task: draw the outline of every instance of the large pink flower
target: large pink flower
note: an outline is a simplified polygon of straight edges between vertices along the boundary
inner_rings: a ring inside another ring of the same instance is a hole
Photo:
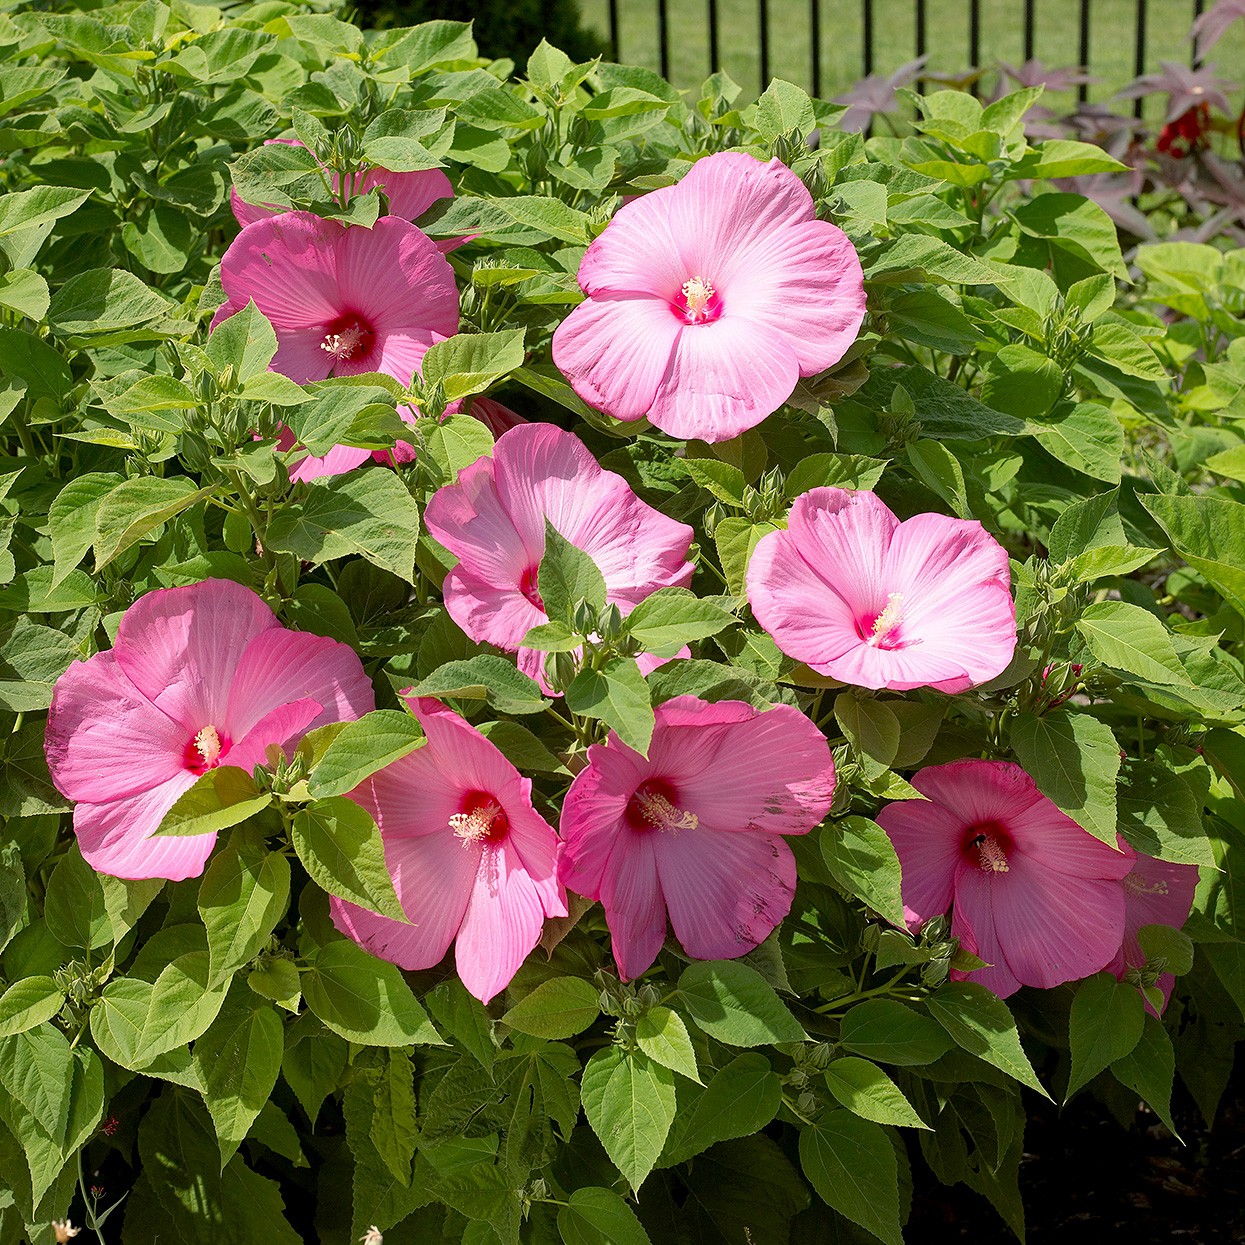
[[[834,789],[834,767],[826,739],[799,710],[779,704],[763,712],[737,700],[709,703],[684,695],[656,707],[656,726],[647,759],[610,734],[608,744],[589,748],[589,764],[576,778],[564,800],[560,827],[565,841],[561,873],[568,888],[603,903],[620,975],[629,981],[650,968],[666,936],[667,913],[684,951],[698,959],[734,958],[753,950],[789,912],[796,881],[795,860],[782,836],[804,834],[816,826],[829,811]]]
[[[1108,969],[1122,980],[1130,968],[1144,966],[1146,957],[1139,940],[1139,931],[1143,925],[1166,925],[1180,930],[1189,916],[1199,879],[1198,866],[1162,861],[1138,852],[1131,870],[1123,879],[1125,914],[1123,941]],[[1164,1008],[1170,997],[1176,979],[1172,973],[1162,973],[1155,983],[1162,994]]]
[[[1004,999],[1023,985],[1047,988],[1094,973],[1109,965],[1124,935],[1124,891],[1119,882],[1134,865],[1131,849],[1117,851],[1093,837],[1041,794],[1028,774],[1015,763],[966,759],[920,770],[910,782],[926,799],[889,803],[877,814],[877,821],[888,833],[901,861],[904,908],[911,929],[952,909],[952,932],[966,949],[991,965],[967,974],[953,971],[952,977],[979,982]]]
[[[816,374],[837,363],[857,336],[866,309],[861,266],[850,240],[834,225],[816,219],[813,199],[798,177],[776,159],[766,164],[747,154],[724,152],[699,160],[678,184],[651,192],[625,205],[587,250],[577,276],[588,299],[571,312],[553,335],[554,360],[584,401],[625,421],[647,417],[659,428],[681,439],[727,440],[758,424],[788,399],[800,377]]]
[[[1016,645],[1016,628],[1007,553],[978,523],[928,513],[902,521],[872,492],[819,487],[795,499],[787,529],[765,535],[754,550],[747,572],[748,596],[756,618],[784,652],[824,675],[865,688],[907,690],[925,685],[952,694],[991,680],[1008,666]]]
[[[183,879],[201,874],[217,835],[152,837],[168,810],[207,770],[227,765],[248,771],[265,763],[269,745],[291,748],[310,728],[330,722],[352,720],[374,708],[373,689],[354,650],[331,639],[285,629],[256,593],[231,581],[211,580],[146,594],[121,619],[114,648],[71,666],[56,683],[47,725],[46,752],[53,781],[64,796],[75,801],[74,826],[83,855],[98,871],[121,877]]]
[[[453,196],[453,188],[446,174],[440,168],[408,172],[393,172],[382,168],[370,166],[352,176],[351,197],[365,194],[375,187],[379,187],[389,199],[389,214],[413,222],[425,213],[436,202]],[[284,208],[274,205],[256,205],[242,200],[235,189],[230,190],[230,206],[239,225],[244,227],[255,222],[285,212]],[[297,139],[267,139],[264,145],[279,144],[302,147],[303,143]],[[340,195],[341,175],[335,172],[330,176],[334,195]],[[439,244],[439,249],[448,249],[459,241]]]
[[[540,939],[545,917],[566,915],[565,893],[556,876],[560,845],[556,833],[532,806],[531,781],[520,774],[498,749],[465,720],[433,699],[408,699],[428,739],[423,747],[386,767],[349,794],[375,817],[383,838],[387,863],[409,925],[334,898],[330,904],[336,927],[376,955],[411,970],[435,966],[455,941],[457,971],[468,991],[486,1003],[505,987]]]
[[[625,613],[660,587],[688,585],[694,569],[687,559],[693,529],[668,518],[639,499],[622,477],[602,469],[575,435],[544,423],[518,424],[497,440],[493,457],[483,457],[460,473],[456,483],[438,490],[427,504],[425,519],[429,532],[460,560],[444,581],[443,596],[452,619],[473,639],[519,653],[520,668],[541,680],[543,654],[520,646],[528,630],[549,620],[537,589],[537,571],[544,552],[546,518],[561,536],[592,558],[605,578],[608,599]]]
[[[408,385],[429,346],[456,333],[458,325],[458,293],[450,265],[429,238],[408,221],[392,216],[381,217],[371,229],[325,220],[306,212],[293,212],[259,220],[243,229],[226,250],[221,262],[221,283],[229,300],[215,313],[213,328],[253,300],[275,329],[279,345],[270,367],[299,383],[380,371]]]

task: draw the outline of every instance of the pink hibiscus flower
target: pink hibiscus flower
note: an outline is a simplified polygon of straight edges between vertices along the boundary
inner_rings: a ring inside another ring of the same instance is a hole
[[[901,863],[903,898],[909,926],[915,931],[928,919],[952,910],[952,932],[965,949],[991,965],[970,973],[952,972],[952,977],[981,983],[1003,999],[1023,985],[1048,988],[1095,973],[1109,964],[1124,935],[1124,892],[1119,882],[1134,865],[1131,849],[1117,851],[1093,837],[1041,794],[1028,774],[1013,762],[965,760],[921,769],[910,782],[927,799],[896,802],[884,806],[875,818],[892,839]]]
[[[254,592],[231,581],[211,580],[146,594],[128,609],[120,623],[114,648],[71,666],[55,685],[44,744],[52,779],[63,795],[75,801],[74,826],[84,858],[98,871],[125,878],[183,879],[201,874],[217,836],[152,837],[168,810],[207,770],[227,765],[248,771],[266,763],[269,745],[291,749],[309,729],[330,722],[353,720],[374,708],[373,688],[355,652],[346,645],[321,636],[287,630]]]
[[[453,197],[453,188],[446,174],[440,168],[410,172],[394,172],[378,167],[369,167],[352,176],[351,197],[365,194],[378,186],[388,198],[390,215],[414,222],[434,204],[442,199]],[[281,206],[251,204],[241,199],[236,190],[230,187],[230,206],[239,225],[243,227],[286,211]],[[302,147],[303,143],[298,138],[267,139],[264,145],[277,144]],[[340,195],[341,175],[335,172],[330,176],[334,196]],[[440,249],[448,249],[462,240],[438,244]]]
[[[575,435],[547,424],[529,423],[514,427],[497,439],[493,457],[483,457],[460,473],[457,483],[438,489],[425,508],[427,530],[460,560],[444,581],[443,598],[450,615],[469,637],[519,654],[519,667],[549,690],[543,679],[543,653],[520,646],[528,630],[549,620],[537,589],[538,566],[544,553],[546,518],[560,535],[592,558],[605,578],[608,599],[625,613],[660,587],[688,585],[694,570],[687,557],[693,535],[691,527],[671,520],[639,499],[621,476],[603,470]],[[648,669],[659,663],[650,658]]]
[[[791,706],[777,705],[763,712],[739,701],[706,702],[684,695],[656,707],[656,727],[647,759],[610,734],[607,744],[590,746],[588,766],[576,778],[564,800],[560,827],[565,841],[561,875],[569,889],[603,902],[619,972],[624,981],[636,978],[652,965],[666,936],[667,915],[686,954],[702,960],[743,956],[766,938],[789,911],[796,882],[795,858],[781,836],[804,834],[816,826],[829,811],[834,789],[834,767],[827,742],[811,721]]]
[[[485,1004],[504,988],[540,939],[545,917],[567,915],[565,892],[556,875],[560,846],[556,833],[532,806],[531,785],[498,749],[465,720],[433,699],[407,698],[428,739],[425,746],[382,769],[349,794],[375,817],[383,838],[387,862],[399,898],[412,923],[404,924],[335,898],[330,903],[336,927],[376,955],[409,970],[436,966],[454,941],[457,969],[465,987]]]
[[[1166,925],[1180,930],[1190,913],[1199,879],[1198,866],[1166,862],[1137,852],[1131,870],[1123,879],[1125,912],[1123,941],[1108,969],[1122,981],[1130,968],[1143,966],[1147,960],[1139,939],[1139,931],[1143,925]],[[1173,973],[1162,973],[1155,983],[1162,994],[1164,1009],[1169,1000],[1175,981]],[[1146,1008],[1153,1011],[1147,999]]]
[[[998,676],[1010,663],[1017,639],[1007,553],[978,523],[925,513],[902,522],[872,492],[819,487],[795,499],[787,529],[765,535],[754,550],[747,572],[748,597],[757,620],[784,652],[824,675],[865,688],[907,690],[923,686],[954,694]]]
[[[585,254],[577,278],[587,297],[554,332],[553,358],[582,399],[624,421],[645,418],[675,437],[713,442],[729,439],[758,424],[787,400],[800,377],[820,373],[839,361],[857,336],[865,311],[862,268],[850,240],[834,225],[816,219],[813,199],[799,178],[777,160],[764,163],[747,154],[724,152],[699,160],[678,184],[649,193],[623,206]]]

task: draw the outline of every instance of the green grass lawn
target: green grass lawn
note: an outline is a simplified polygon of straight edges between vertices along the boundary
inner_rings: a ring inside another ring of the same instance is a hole
[[[1090,62],[1101,82],[1089,85],[1090,100],[1104,100],[1134,76],[1136,0],[1092,0]],[[858,0],[822,0],[822,94],[830,99],[862,76],[862,6]],[[811,87],[809,0],[768,0],[770,19],[770,75]],[[759,87],[758,0],[719,0],[721,66],[754,97]],[[698,86],[709,70],[707,0],[670,0],[670,76],[678,87]],[[929,0],[927,45],[933,72],[959,73],[968,67],[968,0]],[[1188,62],[1190,51],[1187,35],[1194,9],[1193,0],[1149,0],[1147,28],[1147,69],[1157,69],[1160,59]],[[915,6],[912,0],[875,0],[875,70],[887,73],[915,56]],[[1037,0],[1036,56],[1048,65],[1065,66],[1078,60],[1078,0]],[[984,65],[1023,61],[1022,0],[982,0],[982,58]],[[658,68],[657,0],[617,0],[620,13],[619,60]],[[1239,23],[1209,54],[1226,77],[1238,76],[1245,63],[1245,23]],[[608,0],[580,0],[585,25],[608,37]],[[1065,95],[1056,104],[1072,103]]]

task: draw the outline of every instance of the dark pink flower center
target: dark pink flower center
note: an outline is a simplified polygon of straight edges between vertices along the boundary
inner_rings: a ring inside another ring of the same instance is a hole
[[[664,832],[676,833],[684,829],[695,829],[699,823],[697,815],[678,806],[678,792],[672,784],[662,778],[651,778],[642,783],[634,792],[626,805],[624,817],[629,827],[634,831],[647,832],[654,829]]]
[[[464,841],[464,847],[472,844],[495,843],[504,839],[509,833],[509,821],[500,801],[491,793],[479,790],[472,790],[463,795],[458,812],[450,817],[449,824],[455,835]]]
[[[209,724],[198,731],[187,744],[184,751],[184,767],[199,776],[220,764],[223,757],[229,750],[232,742],[227,736],[222,737],[215,726]]]
[[[1005,873],[1009,871],[1008,854],[1012,849],[1012,837],[1005,827],[997,820],[986,820],[972,824],[965,830],[961,848],[962,857],[988,873]]]
[[[723,308],[721,299],[707,279],[698,275],[687,280],[681,288],[680,294],[672,305],[676,315],[686,323],[693,325],[713,322],[721,316]]]
[[[375,337],[373,326],[362,314],[351,311],[343,314],[326,326],[325,335],[319,347],[332,358],[334,368],[341,363],[359,362],[371,352]]]
[[[869,611],[857,619],[857,628],[859,636],[867,645],[887,651],[903,647],[902,625],[904,618],[902,608],[903,596],[899,593],[889,593],[885,605],[879,612]]]
[[[538,566],[531,566],[524,571],[520,579],[519,588],[522,595],[534,606],[544,612],[545,608],[537,587],[538,577]]]

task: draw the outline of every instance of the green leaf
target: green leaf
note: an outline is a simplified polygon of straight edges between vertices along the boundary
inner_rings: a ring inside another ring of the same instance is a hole
[[[194,836],[215,833],[241,823],[271,804],[272,795],[258,791],[251,776],[241,769],[231,766],[222,766],[205,772],[187,792],[180,797],[165,816],[156,832],[158,836]]]
[[[233,996],[209,1029],[195,1042],[193,1057],[205,1101],[215,1126],[223,1170],[249,1132],[250,1127],[272,1094],[281,1066],[284,1044],[283,1025],[274,1009],[244,989]]]
[[[781,1105],[782,1082],[767,1058],[759,1053],[747,1052],[737,1056],[712,1076],[703,1093],[698,1095],[690,1112],[680,1112],[678,1126],[663,1156],[663,1166],[681,1162],[725,1140],[754,1135],[772,1121]]]
[[[11,1037],[37,1027],[55,1016],[65,1004],[65,994],[49,976],[32,976],[12,983],[0,997],[0,1039]]]
[[[842,1215],[889,1245],[903,1245],[899,1213],[898,1164],[890,1139],[881,1127],[841,1109],[824,1113],[815,1124],[800,1130],[799,1153],[802,1170],[822,1200]]]
[[[650,1239],[631,1208],[618,1194],[609,1189],[593,1187],[582,1187],[575,1190],[558,1213],[558,1229],[565,1245],[651,1245]]]
[[[635,1036],[638,1047],[654,1061],[698,1083],[700,1078],[694,1049],[682,1018],[675,1011],[663,1006],[655,1006],[636,1020]]]
[[[708,1034],[729,1045],[746,1047],[785,1042],[800,1042],[808,1039],[802,1027],[758,971],[735,961],[712,961],[691,964],[681,975],[678,986],[679,993],[692,1020]]]
[[[1112,1063],[1111,1070],[1118,1081],[1140,1095],[1178,1140],[1179,1135],[1171,1116],[1170,1102],[1174,1079],[1175,1055],[1171,1040],[1160,1019],[1151,1015],[1145,1015],[1141,1035],[1132,1050]]]
[[[556,1040],[573,1036],[588,1028],[600,1014],[599,991],[584,979],[565,976],[544,981],[507,1011],[502,1018],[503,1023],[522,1033],[547,1040]]]
[[[1120,766],[1120,750],[1114,735],[1106,724],[1086,714],[1058,710],[1039,717],[1020,715],[1013,722],[1009,740],[1020,764],[1034,780],[1040,791],[1087,831],[1112,847],[1116,846],[1117,817],[1116,780]]]
[[[19,269],[0,275],[0,307],[5,307],[36,322],[43,320],[50,304],[50,296],[46,280],[32,269]]]
[[[901,890],[901,872],[898,858],[890,838],[882,828],[867,818],[853,815],[830,821],[821,833],[820,846],[827,866],[837,882],[896,926],[903,927],[905,921]]]
[[[95,513],[95,568],[97,572],[164,522],[213,494],[217,486],[198,488],[186,477],[161,478],[148,476],[126,480],[108,492],[100,501]]]
[[[1167,533],[1174,550],[1205,577],[1209,582],[1240,615],[1245,616],[1245,513],[1243,503],[1216,497],[1189,496],[1139,495],[1138,499]]]
[[[379,770],[422,746],[424,735],[418,721],[409,713],[402,710],[377,710],[346,724],[334,737],[308,777],[308,791],[315,798],[344,795]]]
[[[1215,861],[1202,816],[1203,800],[1190,784],[1161,762],[1131,760],[1122,771],[1118,797],[1119,831],[1137,851],[1171,862],[1214,867]]]
[[[843,692],[834,699],[834,714],[846,737],[856,752],[872,759],[884,768],[894,763],[900,739],[900,723],[890,704],[868,697],[858,697],[852,692]]]
[[[966,982],[947,982],[925,1000],[934,1017],[960,1047],[1049,1098],[1039,1081],[1021,1045],[1014,1019],[1006,1004],[981,984]]]
[[[597,611],[605,605],[607,591],[604,577],[590,556],[565,540],[546,517],[545,524],[545,546],[538,570],[538,590],[545,612],[550,619],[571,626],[576,605],[583,599]]]
[[[1061,139],[1052,139],[1041,143],[1031,149],[1008,169],[1005,175],[1006,179],[1049,179],[1079,176],[1096,173],[1125,171],[1127,167],[1109,155],[1099,145]]]
[[[814,128],[817,122],[812,103],[807,93],[801,88],[781,79],[773,79],[756,102],[753,123],[761,136],[771,144],[781,135],[791,133],[806,134]]]
[[[647,650],[662,656],[671,656],[684,645],[718,633],[736,620],[731,613],[714,602],[698,598],[688,589],[673,587],[660,589],[640,602],[627,617],[625,625],[628,634]]]
[[[309,1008],[329,1029],[348,1040],[366,1046],[398,1046],[442,1043],[429,1019],[394,965],[377,959],[352,942],[341,938],[319,949],[302,976],[303,993]]]
[[[53,294],[48,312],[48,322],[54,333],[73,336],[133,327],[169,314],[175,305],[134,274],[118,269],[96,269],[74,275]]]
[[[742,471],[731,464],[715,459],[704,459],[686,458],[675,461],[689,477],[718,500],[737,508],[744,508],[744,494],[747,483]]]
[[[1105,601],[1089,605],[1076,622],[1076,628],[1090,650],[1104,665],[1139,677],[1149,682],[1163,684],[1187,684],[1190,680],[1176,653],[1170,633],[1159,618],[1138,606],[1118,601]]]
[[[1065,403],[1056,406],[1050,415],[1029,425],[1029,430],[1042,447],[1057,460],[1091,478],[1117,485],[1121,477],[1121,461],[1125,451],[1125,441],[1123,428],[1116,416],[1106,408],[1094,403],[1083,402],[1072,405]]]
[[[860,455],[821,453],[804,456],[786,477],[783,489],[789,498],[794,498],[814,488],[831,487],[871,490],[878,483],[887,465],[885,461]]]
[[[873,1063],[853,1056],[845,1056],[832,1061],[826,1069],[825,1076],[829,1090],[838,1102],[856,1115],[876,1123],[924,1129],[930,1128],[916,1113],[890,1077]]]
[[[290,865],[285,855],[267,850],[261,830],[242,829],[234,832],[226,845],[217,852],[208,865],[199,888],[198,911],[206,929],[211,969],[209,981],[213,987],[226,980],[235,970],[248,963],[265,946],[277,924],[287,911],[290,891]]]
[[[889,999],[870,999],[851,1007],[844,1015],[840,1024],[840,1042],[845,1049],[877,1061],[897,1065],[923,1065],[933,1063],[953,1047],[954,1043],[948,1034],[938,1023],[898,1001]]]
[[[419,531],[419,509],[398,474],[378,468],[361,470],[309,483],[304,500],[281,508],[267,529],[266,547],[318,564],[357,554],[409,583],[414,582],[414,560]]]
[[[44,904],[44,914],[49,929],[59,941],[68,946],[90,950],[110,945],[112,938],[112,926],[106,908],[103,890],[97,875],[74,844],[57,863],[48,882]]]
[[[297,812],[291,822],[291,842],[310,877],[328,893],[403,923],[408,920],[396,893],[386,861],[383,841],[379,830],[368,810],[341,796],[321,799]]]
[[[1141,994],[1134,986],[1116,980],[1110,973],[1101,972],[1081,983],[1073,999],[1070,1016],[1069,1033],[1072,1066],[1065,1102],[1094,1077],[1134,1049],[1142,1034],[1145,1013]]]
[[[652,737],[655,721],[648,685],[632,657],[614,657],[607,660],[599,670],[590,668],[581,671],[566,690],[565,697],[567,707],[579,715],[602,720],[617,733],[621,741],[646,757]]]
[[[454,401],[486,390],[524,363],[524,329],[516,328],[493,333],[459,334],[429,347],[420,364],[420,374],[426,386],[440,382],[447,400]]]
[[[460,471],[493,452],[494,441],[491,431],[482,421],[467,415],[450,414],[438,421],[424,420],[417,421],[416,430],[424,434],[427,453],[445,475],[447,484],[456,481]]]
[[[410,689],[410,697],[432,697],[444,699],[486,700],[497,712],[518,715],[542,712],[551,702],[543,697],[537,684],[505,658],[491,654],[483,654],[469,659],[442,663],[433,673]]]
[[[1005,286],[1008,282],[1006,271],[958,250],[940,239],[925,234],[903,233],[865,270],[866,279],[877,282],[912,282],[915,273],[923,273],[928,280],[947,284]]]
[[[232,368],[232,379],[239,386],[267,369],[278,348],[278,340],[271,324],[251,299],[244,308],[220,323],[210,334],[206,348],[206,354],[220,376],[228,366]]]
[[[69,576],[95,541],[95,517],[100,504],[124,479],[115,473],[89,472],[66,483],[50,506],[48,520],[54,555],[54,570],[51,585],[54,589]]]
[[[947,504],[960,519],[972,518],[967,498],[964,474],[959,461],[941,441],[920,440],[907,445],[908,460],[919,479]]]
[[[1012,209],[1012,215],[1023,232],[1047,240],[1053,247],[1067,252],[1103,271],[1126,281],[1129,275],[1122,258],[1116,227],[1107,214],[1101,207],[1080,195],[1071,193],[1049,193],[1027,199]]]
[[[612,1161],[634,1190],[638,1190],[659,1157],[675,1115],[676,1103],[673,1072],[652,1060],[641,1051],[625,1052],[617,1047],[609,1047],[592,1055],[583,1072],[581,1092],[585,1115]]]
[[[730,593],[738,598],[746,595],[746,572],[753,551],[763,537],[778,529],[777,525],[767,521],[755,523],[743,517],[731,516],[717,524],[714,530],[713,537]]]

